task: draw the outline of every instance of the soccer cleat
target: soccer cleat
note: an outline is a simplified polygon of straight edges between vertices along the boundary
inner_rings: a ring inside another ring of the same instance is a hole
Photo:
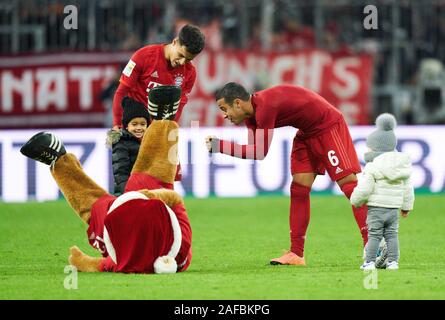
[[[305,262],[304,257],[301,257],[290,251],[288,251],[282,256],[281,257],[270,260],[270,264],[273,265],[297,265],[306,266]]]
[[[54,164],[60,156],[66,154],[65,148],[62,142],[54,134],[47,132],[40,132],[32,137],[21,147],[20,152],[25,156],[48,165]]]
[[[148,103],[148,111],[151,117],[156,120],[161,120],[165,119],[170,120],[174,120],[176,114],[178,110],[181,97],[181,88],[178,86],[158,86],[150,90],[149,94]]]
[[[388,251],[386,241],[385,242],[383,238],[382,240],[379,247],[375,264],[377,269],[384,269],[387,267],[388,257]]]
[[[375,267],[375,263],[373,261],[369,262],[366,262],[366,260],[362,266],[360,266],[361,271],[362,270],[373,270],[377,269]]]
[[[390,261],[392,262],[388,262],[386,266],[386,269],[389,270],[395,270],[399,269],[398,262],[396,261]]]
[[[387,246],[386,242],[384,238],[381,239],[379,246],[376,256],[376,263],[375,263],[377,268],[384,269],[386,266],[388,253],[387,250]],[[365,246],[364,246],[362,259],[365,261],[367,260],[366,251],[368,244],[367,242]]]

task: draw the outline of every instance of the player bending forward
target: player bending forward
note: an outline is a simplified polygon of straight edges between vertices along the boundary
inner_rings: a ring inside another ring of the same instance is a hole
[[[186,25],[179,32],[178,37],[174,38],[170,44],[157,44],[145,46],[135,52],[124,69],[120,78],[120,83],[115,93],[113,101],[113,129],[118,130],[122,125],[122,109],[121,105],[123,98],[127,96],[132,99],[147,106],[148,102],[148,94],[150,90],[159,85],[173,85],[180,86],[182,90],[181,99],[179,103],[179,109],[176,114],[174,120],[178,123],[183,109],[188,100],[188,97],[194,85],[196,77],[196,71],[191,61],[204,49],[205,43],[205,38],[201,31],[197,27],[190,25]]]
[[[291,126],[299,129],[293,141],[291,157],[291,173],[293,178],[290,189],[291,200],[290,209],[290,232],[291,246],[290,250],[282,256],[271,260],[270,264],[295,265],[305,265],[304,248],[306,233],[310,218],[310,191],[317,175],[323,174],[326,170],[333,181],[337,183],[348,199],[357,185],[356,174],[362,170],[346,123],[341,113],[318,94],[299,86],[281,85],[250,94],[241,85],[232,82],[226,84],[216,95],[217,104],[226,118],[236,125],[244,122],[249,130],[249,140],[247,145],[239,145],[232,142],[224,141],[212,136],[206,137],[207,147],[211,153],[221,153],[244,159],[264,159],[268,152],[272,140],[274,128]],[[367,207],[358,208],[352,207],[355,219],[360,230],[364,246],[367,241],[367,229],[366,225]]]
[[[156,114],[142,141],[139,153],[128,182],[126,192],[118,197],[110,195],[85,174],[79,162],[73,154],[67,153],[61,141],[51,133],[43,132],[34,136],[22,147],[21,152],[26,156],[49,165],[53,177],[70,205],[82,220],[89,225],[87,233],[90,244],[102,253],[102,258],[91,257],[83,253],[75,246],[71,247],[69,262],[81,271],[86,272],[163,273],[173,273],[186,270],[191,262],[191,248],[192,232],[182,198],[172,188],[176,170],[176,134],[172,140],[171,132],[177,132],[178,126],[174,121],[160,119],[170,119],[174,117],[174,112],[168,117],[163,116],[176,108],[175,103],[180,100],[181,91],[179,87],[165,86],[151,90],[149,100],[159,106],[151,113]]]
[[[138,50],[134,53],[124,69],[120,78],[120,83],[115,93],[113,100],[113,130],[118,131],[122,126],[122,102],[125,97],[135,101],[128,103],[136,106],[139,102],[150,109],[148,96],[150,91],[155,87],[162,85],[173,85],[181,87],[181,99],[177,102],[178,110],[172,119],[179,123],[180,118],[196,79],[196,70],[191,61],[204,49],[205,43],[205,37],[197,26],[185,25],[180,31],[177,37],[173,39],[171,43],[167,44],[157,44],[145,46]],[[177,173],[175,177],[175,181],[181,181],[182,175],[180,166],[178,163]]]

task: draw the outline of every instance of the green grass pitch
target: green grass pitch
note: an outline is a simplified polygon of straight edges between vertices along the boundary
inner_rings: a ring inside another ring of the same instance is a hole
[[[445,299],[445,218],[443,207],[445,203],[443,195],[419,195],[416,200],[415,209],[410,217],[400,220],[399,238],[401,254],[399,271],[379,270],[377,274],[377,289],[365,289],[366,275],[360,269],[362,251],[360,236],[349,205],[344,197],[326,196],[312,196],[311,203],[312,213],[305,251],[307,267],[269,266],[269,259],[280,255],[289,245],[288,214],[289,199],[285,197],[267,196],[249,199],[199,199],[185,198],[193,230],[193,261],[188,271],[174,275],[137,275],[108,273],[78,274],[77,289],[68,290],[64,288],[64,279],[69,275],[64,273],[70,245],[75,244],[90,255],[99,255],[86,240],[86,226],[75,215],[64,200],[42,203],[10,204],[0,203],[0,299],[210,299],[214,300],[237,299]]]

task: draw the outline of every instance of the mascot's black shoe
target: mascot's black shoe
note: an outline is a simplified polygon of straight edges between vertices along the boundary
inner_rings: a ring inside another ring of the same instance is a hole
[[[176,114],[178,110],[181,97],[181,88],[178,86],[158,86],[150,90],[148,99],[149,101],[148,111],[152,118],[156,120],[161,120],[165,119],[170,120],[174,120]]]
[[[21,147],[20,152],[24,155],[34,160],[41,162],[45,164],[50,165],[55,162],[58,158],[66,153],[65,147],[58,137],[51,133],[47,132],[40,132],[33,136],[26,144]]]

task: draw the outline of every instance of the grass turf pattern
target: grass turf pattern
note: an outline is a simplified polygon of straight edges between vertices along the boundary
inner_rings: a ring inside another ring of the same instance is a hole
[[[358,269],[362,262],[361,239],[350,207],[345,197],[333,196],[311,196],[311,219],[306,242],[305,258],[308,267],[280,266],[270,266],[269,259],[282,255],[282,250],[289,249],[289,235],[288,218],[289,198],[278,196],[263,196],[255,198],[220,199],[216,198],[203,199],[185,198],[193,231],[193,259],[190,267],[186,272],[173,275],[142,275],[107,273],[78,273],[77,289],[68,290],[64,288],[64,281],[68,274],[64,273],[70,246],[76,244],[85,252],[91,255],[100,256],[98,252],[89,246],[86,235],[87,226],[78,218],[64,200],[42,203],[6,204],[0,202],[0,299],[209,299],[216,300],[239,299],[445,299],[445,215],[443,211],[445,200],[443,195],[421,195],[416,198],[415,209],[407,219],[400,218],[399,238],[401,254],[399,271],[378,270],[377,275],[377,289],[366,289],[364,283],[368,274]]]

